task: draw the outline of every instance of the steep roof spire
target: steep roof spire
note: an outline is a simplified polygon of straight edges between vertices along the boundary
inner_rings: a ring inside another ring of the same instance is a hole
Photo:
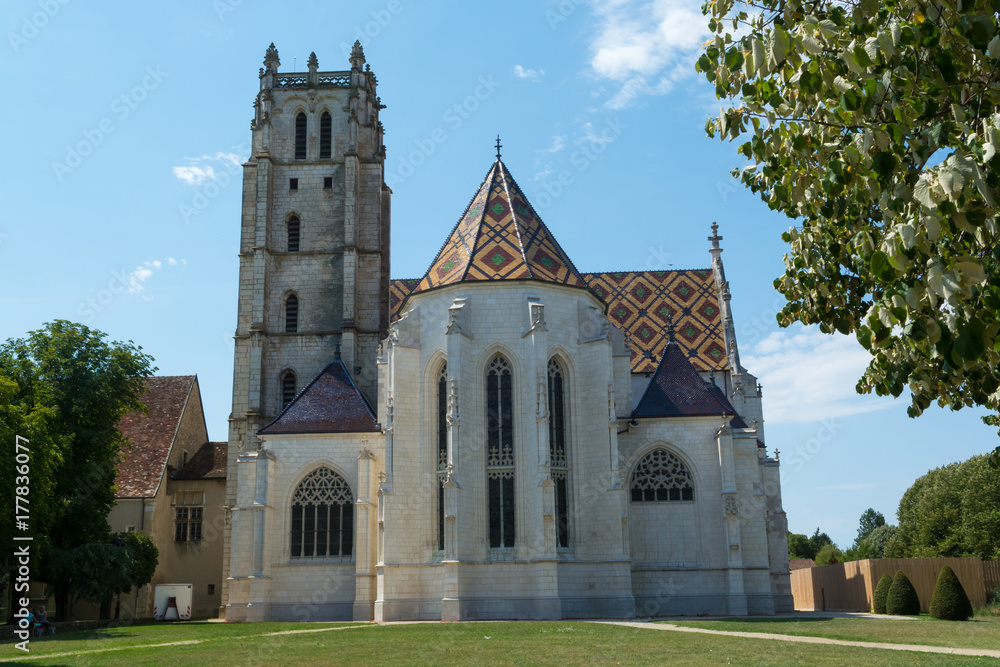
[[[498,280],[536,280],[588,288],[586,283],[550,231],[541,220],[503,163],[497,158],[465,212],[450,234],[425,275],[411,294],[459,282]]]

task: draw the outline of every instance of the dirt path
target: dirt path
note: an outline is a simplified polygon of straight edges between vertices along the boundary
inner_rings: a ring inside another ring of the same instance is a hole
[[[751,632],[726,631],[677,626],[668,623],[631,622],[629,621],[593,621],[600,623],[655,630],[706,634],[811,644],[823,644],[867,648],[873,648],[902,651],[922,652],[942,654],[1000,658],[1000,650],[944,647],[936,646],[841,640],[817,637]]]

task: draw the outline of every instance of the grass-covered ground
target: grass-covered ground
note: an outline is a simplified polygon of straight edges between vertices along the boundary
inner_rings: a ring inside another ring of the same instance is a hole
[[[859,618],[827,618],[809,617],[800,619],[784,618],[739,618],[716,620],[667,621],[676,625],[716,630],[781,634],[829,638],[833,639],[968,648],[979,648],[1000,650],[1000,616],[977,616],[973,620],[962,622],[940,621],[924,615],[912,619],[886,620]]]
[[[18,664],[47,665],[125,665],[132,667],[171,665],[294,665],[298,667],[333,664],[388,665],[519,665],[524,664],[721,665],[871,665],[880,667],[938,665],[1000,665],[1000,660],[885,650],[808,644],[696,634],[579,622],[485,622],[481,623],[437,623],[382,626],[367,624],[320,632],[279,635],[264,634],[282,630],[314,630],[322,626],[314,624],[180,624],[130,627],[69,634],[32,642],[31,658]],[[0,644],[0,661],[17,656],[10,641]],[[139,647],[143,645],[183,641],[200,642],[186,645]]]

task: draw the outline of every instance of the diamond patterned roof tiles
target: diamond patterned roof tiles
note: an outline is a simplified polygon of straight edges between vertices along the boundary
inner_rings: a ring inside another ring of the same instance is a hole
[[[676,342],[697,370],[722,370],[728,368],[721,313],[713,270],[709,269],[591,273],[580,274],[588,287],[607,304],[609,319],[630,338],[632,373],[654,372],[667,344],[667,322],[672,317],[677,326]],[[390,287],[390,310],[393,321],[400,315],[399,309],[405,299],[421,283],[420,279],[392,280]]]
[[[463,215],[455,226],[424,276],[407,293],[415,293],[466,281],[515,280],[537,280],[587,288],[586,283],[562,248],[534,210],[502,161],[498,159],[492,166]]]

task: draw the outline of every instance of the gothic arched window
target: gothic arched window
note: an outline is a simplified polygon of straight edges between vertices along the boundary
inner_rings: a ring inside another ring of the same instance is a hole
[[[298,300],[296,294],[289,294],[286,299],[285,304],[285,332],[293,333],[298,331]]]
[[[563,369],[553,357],[548,363],[548,399],[550,415],[549,424],[549,440],[551,477],[555,485],[555,514],[557,547],[569,547],[568,482],[568,467],[565,404],[565,385]]]
[[[332,120],[329,112],[324,111],[320,120],[320,159],[327,159],[331,158],[332,132]]]
[[[296,393],[296,379],[295,374],[291,371],[286,371],[282,376],[281,380],[282,398],[282,410],[286,407],[294,400]]]
[[[486,369],[487,417],[487,469],[489,536],[490,548],[509,548],[515,546],[515,504],[514,487],[515,471],[513,429],[512,373],[509,362],[499,354],[491,360]]]
[[[437,503],[437,549],[444,551],[444,485],[447,469],[447,442],[448,434],[447,411],[448,407],[447,386],[447,364],[442,364],[437,376],[436,391],[437,400],[436,467],[438,496]]]
[[[296,216],[292,216],[287,223],[287,252],[298,252],[300,247],[300,219]]]
[[[352,556],[354,511],[352,493],[346,481],[331,469],[324,467],[316,470],[303,479],[294,492],[291,503],[291,557],[296,558],[315,558],[345,556]]]
[[[298,160],[302,160],[306,159],[307,123],[306,113],[301,112],[296,115],[295,122],[295,152],[294,157]]]
[[[656,448],[640,461],[632,475],[630,485],[632,502],[683,501],[694,500],[693,478],[686,465],[675,455],[665,449]]]

